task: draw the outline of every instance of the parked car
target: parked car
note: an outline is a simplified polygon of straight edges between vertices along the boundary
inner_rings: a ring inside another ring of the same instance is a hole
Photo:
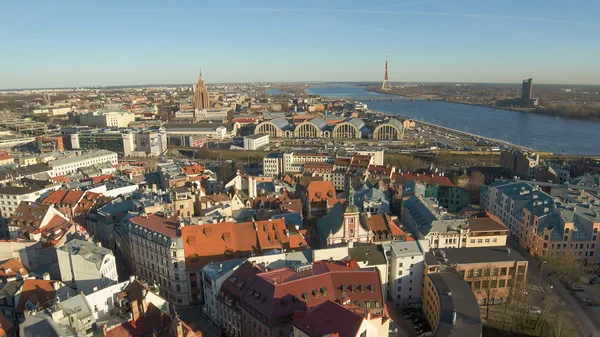
[[[418,337],[432,337],[434,336],[433,332],[429,331],[425,332],[424,332],[418,335]]]
[[[528,310],[528,314],[532,314],[539,315],[541,314],[541,309],[538,307],[537,307],[533,306],[535,307],[530,307]]]
[[[595,306],[597,304],[596,300],[588,297],[585,297],[581,300],[586,304],[591,306]]]
[[[581,286],[577,285],[573,285],[571,288],[571,290],[576,292],[579,291],[584,291],[585,289]]]

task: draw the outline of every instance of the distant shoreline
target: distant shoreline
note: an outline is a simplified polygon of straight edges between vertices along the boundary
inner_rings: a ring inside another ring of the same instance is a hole
[[[386,92],[384,91],[371,89],[367,87],[364,89],[367,91],[379,93],[401,97],[409,98],[417,100],[425,100],[450,103],[466,105],[472,106],[485,107],[493,109],[497,109],[516,112],[527,113],[531,113],[544,116],[564,118],[567,119],[572,119],[586,121],[600,122],[600,118],[588,117],[569,116],[550,114],[544,112],[536,109],[531,109],[525,110],[510,108],[493,106],[481,104],[455,101],[447,100],[436,98],[427,98],[406,96],[395,93]]]

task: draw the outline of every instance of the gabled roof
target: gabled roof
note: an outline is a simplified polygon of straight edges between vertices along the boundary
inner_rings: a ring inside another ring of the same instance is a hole
[[[18,274],[25,276],[29,273],[28,271],[19,260],[15,259],[9,259],[0,264],[0,279],[5,279],[9,278],[14,277]]]
[[[232,304],[234,308],[237,307],[237,304],[250,285],[255,276],[265,271],[264,268],[259,265],[249,261],[245,261],[231,274],[229,278],[222,283],[221,290],[226,297],[230,298],[233,302]]]
[[[317,202],[326,200],[331,199],[336,200],[336,192],[332,181],[311,181],[308,185],[306,189],[307,199],[310,202]]]
[[[42,200],[42,203],[51,205],[68,207],[72,207],[76,205],[84,194],[84,192],[79,190],[57,190],[52,193]]]
[[[256,276],[242,298],[242,302],[267,317],[275,318],[291,314],[298,310],[305,310],[316,306],[328,300],[342,303],[348,301],[371,301],[372,308],[382,304],[383,298],[379,273],[376,268],[359,268],[340,263],[321,261],[311,263],[307,270],[290,268],[279,269],[262,273]]]
[[[21,295],[16,308],[17,313],[22,313],[25,309],[26,302],[29,301],[34,305],[39,305],[39,308],[47,309],[53,305],[55,296],[54,283],[60,281],[55,281],[31,279],[25,279],[21,289]]]

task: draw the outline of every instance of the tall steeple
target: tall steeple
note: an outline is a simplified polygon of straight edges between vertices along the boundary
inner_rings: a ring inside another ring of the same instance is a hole
[[[209,95],[208,90],[205,85],[200,67],[198,82],[196,87],[196,91],[194,95],[195,101],[195,110],[201,110],[210,108]]]

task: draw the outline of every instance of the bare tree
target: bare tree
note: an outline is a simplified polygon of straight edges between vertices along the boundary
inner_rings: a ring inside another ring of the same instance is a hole
[[[590,267],[585,265],[583,260],[573,252],[566,252],[564,253],[552,253],[545,257],[545,260],[548,264],[549,269],[553,271],[561,282],[569,288],[576,282],[583,277],[587,276],[594,270]]]
[[[555,308],[559,306],[561,300],[555,295],[546,290],[543,293],[543,298],[541,308],[541,313],[538,317],[535,324],[535,329],[537,330],[539,324],[541,324],[540,332],[540,336],[542,336],[545,327],[548,321],[549,316],[551,315]]]
[[[485,296],[486,314],[486,319],[490,318],[489,317],[489,310],[491,301],[498,295],[499,267],[498,269],[490,265],[486,265],[483,270],[483,276],[481,280],[481,293]]]
[[[563,305],[560,305],[560,310],[556,310],[556,315],[552,319],[549,324],[550,332],[552,337],[562,337],[573,336],[577,334],[575,326],[573,322],[574,318],[571,312]]]

